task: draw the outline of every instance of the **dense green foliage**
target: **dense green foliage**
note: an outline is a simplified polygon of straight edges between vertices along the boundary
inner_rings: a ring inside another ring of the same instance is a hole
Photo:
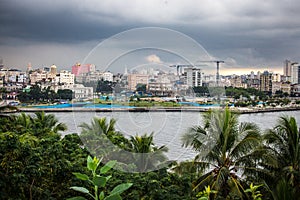
[[[66,89],[59,89],[56,93],[55,91],[50,89],[50,86],[48,87],[43,88],[39,85],[33,85],[30,89],[29,91],[20,91],[18,95],[18,100],[19,100],[24,103],[32,103],[49,102],[53,102],[57,101],[61,99],[68,100],[72,100],[73,98],[73,94],[72,90]]]
[[[82,129],[81,138],[76,134],[70,134],[63,137],[59,134],[66,129],[65,125],[58,122],[54,115],[42,113],[31,115],[22,113],[18,115],[1,116],[0,123],[0,199],[66,199],[80,195],[78,187],[75,191],[69,188],[76,186],[84,188],[88,191],[95,191],[95,185],[85,180],[87,176],[98,185],[99,198],[102,190],[104,195],[108,197],[117,185],[131,183],[133,185],[121,195],[123,199],[130,200],[146,199],[165,200],[170,199],[174,200],[213,199],[300,199],[300,140],[299,129],[294,118],[285,116],[281,117],[274,128],[263,132],[253,123],[238,123],[238,116],[226,109],[221,112],[211,112],[203,114],[203,124],[191,128],[183,137],[183,145],[195,149],[198,153],[194,160],[178,163],[168,161],[164,153],[168,150],[164,147],[157,147],[153,142],[153,134],[127,137],[115,129],[115,119],[94,118],[90,124],[86,123],[81,125]],[[100,171],[90,172],[91,168],[87,168],[86,157],[96,155],[103,158],[102,163],[98,162]],[[105,183],[105,188],[98,180],[98,175],[102,177],[109,177]],[[106,165],[111,166],[109,171],[100,170]],[[112,166],[110,160],[117,160]],[[87,199],[92,197],[86,194]]]
[[[254,88],[250,88],[244,89],[246,88],[225,87],[225,92],[227,97],[232,97],[235,99],[240,99],[241,96],[250,99],[250,96],[255,96],[259,98],[261,100],[265,100],[267,97],[265,93]],[[199,96],[207,96],[212,92],[212,88],[205,86],[199,86],[193,88],[194,92]]]
[[[99,93],[111,93],[113,90],[114,85],[116,84],[108,81],[100,80],[97,83],[96,88],[96,92]]]
[[[83,171],[83,166],[82,164],[88,155],[86,151],[80,147],[81,143],[80,138],[75,134],[71,134],[61,138],[57,131],[66,129],[64,125],[57,122],[53,115],[44,115],[44,113],[37,113],[35,118],[25,114],[17,116],[1,117],[0,150],[0,199],[62,199],[75,193],[67,190],[76,180],[73,178],[72,171]]]

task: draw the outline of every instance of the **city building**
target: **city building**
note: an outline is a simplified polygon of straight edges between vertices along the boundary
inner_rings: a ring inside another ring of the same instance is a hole
[[[201,69],[197,68],[188,67],[190,68],[185,68],[184,71],[183,75],[185,79],[185,84],[189,87],[193,87],[202,86],[202,78]]]
[[[77,63],[73,66],[72,67],[72,75],[73,73],[76,77],[80,75],[81,74],[85,74],[89,72],[94,72],[95,70],[95,65],[93,64],[85,64]]]
[[[48,73],[46,71],[40,70],[34,70],[36,71],[31,71],[30,75],[29,73],[30,84],[34,84],[38,82],[42,82],[51,81],[48,78]]]
[[[61,70],[59,74],[57,74],[55,79],[55,83],[57,83],[61,85],[73,85],[74,83],[74,74],[73,74],[70,72],[65,70]]]
[[[102,77],[104,81],[114,82],[113,81],[113,73],[109,72],[106,72],[102,73],[101,79]]]
[[[158,75],[154,75],[151,79],[149,79],[148,87],[148,91],[154,95],[161,96],[169,96],[174,93],[174,86],[173,81],[174,83],[174,79],[173,75],[167,74],[163,74],[159,76]]]
[[[81,84],[73,84],[75,85],[71,85],[73,86],[69,88],[73,91],[74,95],[74,98],[77,99],[92,99],[93,97],[93,87],[86,87]]]
[[[281,75],[277,73],[273,73],[272,76],[272,82],[281,82]]]
[[[296,84],[300,83],[300,78],[299,80],[300,72],[299,74],[300,69],[300,65],[299,67],[298,63],[294,63],[291,68],[291,84]]]
[[[291,87],[291,95],[293,96],[300,97],[300,84],[292,84]]]
[[[128,78],[127,76],[128,82],[128,89],[132,91],[136,90],[137,83],[138,84],[143,84],[148,85],[148,75],[142,74],[128,74]]]
[[[291,70],[292,62],[290,60],[286,60],[284,61],[283,74],[285,76],[289,76],[290,78],[291,74]]]
[[[76,75],[76,82],[79,83],[85,83],[96,82],[100,80],[112,82],[114,81],[113,78],[113,73],[109,72],[92,71],[87,73],[81,74],[80,73],[77,77]]]
[[[284,75],[287,82],[291,82],[293,84],[299,83],[298,82],[299,66],[297,62],[293,62],[289,60],[285,60],[284,65],[283,72],[284,72],[283,76]]]
[[[272,85],[272,95],[276,94],[276,92],[281,91],[282,93],[286,93],[290,95],[291,93],[291,85],[287,83],[279,82],[273,82]]]
[[[54,78],[57,73],[57,66],[53,64],[50,68],[50,73]]]
[[[272,74],[270,72],[266,71],[264,71],[260,76],[260,87],[259,89],[267,94],[272,94]]]
[[[233,87],[240,88],[247,88],[247,83],[243,80],[241,76],[233,75],[235,76],[231,77],[230,81],[230,85]]]

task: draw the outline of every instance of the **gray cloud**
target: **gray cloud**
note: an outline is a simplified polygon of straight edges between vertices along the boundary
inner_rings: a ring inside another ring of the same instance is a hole
[[[8,0],[0,0],[0,42],[1,56],[8,65],[26,65],[25,60],[35,60],[37,64],[42,64],[45,59],[34,57],[40,53],[39,48],[45,49],[49,45],[48,53],[55,55],[53,59],[65,66],[81,52],[87,52],[93,42],[100,41],[120,32],[134,27],[157,26],[175,29],[191,37],[201,44],[215,57],[221,59],[233,58],[240,68],[251,66],[268,65],[275,68],[281,66],[283,60],[287,58],[299,61],[298,51],[300,44],[300,5],[296,0],[274,1],[276,0],[262,1],[257,0],[247,1],[233,0],[215,1],[205,0],[199,1],[163,0],[140,1],[128,0],[124,1],[94,0],[86,1],[74,0],[70,1]],[[75,55],[68,58],[57,56],[67,49]],[[33,47],[25,50],[26,45]],[[91,45],[83,45],[80,49],[80,44],[87,44]]]

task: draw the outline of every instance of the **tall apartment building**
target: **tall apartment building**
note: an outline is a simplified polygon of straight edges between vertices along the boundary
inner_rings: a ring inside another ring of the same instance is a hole
[[[128,78],[127,76],[128,82],[128,89],[134,91],[132,90],[136,90],[137,83],[138,84],[143,84],[148,85],[148,75],[140,74],[128,74]]]
[[[193,68],[191,66],[190,68],[186,68],[184,69],[184,73],[183,75],[185,79],[185,84],[189,87],[193,87],[202,86],[202,80],[201,69],[197,68]]]
[[[300,78],[299,80],[300,72],[299,74],[300,69],[300,65],[299,67],[298,63],[296,63],[292,65],[291,68],[291,84],[296,84],[300,83]]]
[[[284,61],[283,74],[285,76],[291,76],[291,68],[292,62],[288,60],[286,60]]]
[[[299,80],[298,78],[299,70],[299,66],[297,62],[292,62],[288,60],[285,60],[284,64],[284,68],[283,68],[285,79],[293,84],[297,84]]]
[[[72,67],[72,75],[73,73],[76,77],[77,76],[81,74],[85,74],[86,73],[95,71],[95,65],[93,64],[85,64],[77,63],[73,66]]]
[[[269,71],[264,71],[260,76],[260,91],[262,91],[268,94],[272,94],[272,73],[268,72]]]

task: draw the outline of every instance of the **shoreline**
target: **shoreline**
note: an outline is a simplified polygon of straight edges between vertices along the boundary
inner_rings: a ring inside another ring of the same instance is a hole
[[[44,109],[38,108],[24,108],[20,107],[16,112],[37,112],[41,111],[48,112],[206,112],[213,109],[224,109],[222,108],[210,108],[188,107],[176,107],[172,108],[164,107],[151,107],[123,108],[82,108],[76,107],[72,108],[42,108]],[[281,107],[275,108],[277,107],[271,108],[230,108],[231,111],[241,114],[261,113],[268,112],[272,112],[291,111],[295,111],[300,110],[299,106],[295,107]]]

